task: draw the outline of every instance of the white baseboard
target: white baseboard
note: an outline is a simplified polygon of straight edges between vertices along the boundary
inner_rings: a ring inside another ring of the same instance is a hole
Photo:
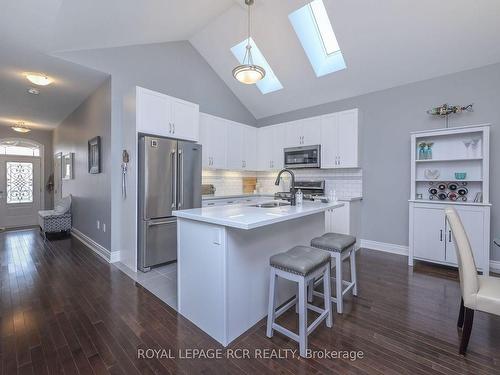
[[[92,239],[78,230],[74,228],[71,229],[71,234],[83,243],[98,255],[110,263],[114,263],[120,261],[120,252],[111,252],[107,249],[101,245],[96,242]]]
[[[381,251],[389,253],[408,256],[409,250],[408,246],[386,243],[368,240],[362,239],[360,241],[360,247],[363,248]],[[500,273],[500,261],[496,261],[490,260],[490,271]]]
[[[379,242],[370,240],[360,239],[360,247],[363,248],[381,251],[400,255],[404,255],[408,256],[409,252],[409,247],[407,246],[400,245],[388,243]]]
[[[490,260],[490,271],[497,273],[500,273],[500,261],[496,261]]]

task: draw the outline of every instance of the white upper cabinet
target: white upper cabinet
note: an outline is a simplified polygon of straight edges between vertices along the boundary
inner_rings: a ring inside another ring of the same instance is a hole
[[[283,124],[285,128],[285,139],[286,137],[285,146],[288,147],[293,147],[308,146],[313,145],[320,144],[321,132],[321,119],[316,117],[291,122]]]
[[[227,130],[227,169],[248,170],[257,170],[257,129],[253,127],[231,121],[227,121],[228,125]]]
[[[302,137],[302,145],[307,146],[313,145],[317,145],[321,143],[321,118],[316,117],[312,118],[301,120]]]
[[[244,140],[243,138],[245,151],[244,160],[244,164],[243,168],[247,170],[258,170],[257,153],[257,128],[249,126],[244,125]]]
[[[198,105],[176,98],[171,98],[171,115],[173,130],[173,134],[175,138],[197,141],[199,138],[199,109]]]
[[[355,168],[359,166],[358,135],[358,112],[357,108],[352,110],[343,111],[338,113],[339,117],[338,128],[338,137],[339,141],[338,146],[338,167],[343,168]]]
[[[355,168],[359,167],[358,146],[358,109],[353,109],[323,116],[321,119],[321,168]]]
[[[261,170],[272,170],[273,150],[273,138],[274,130],[272,126],[266,126],[258,129],[257,138],[257,147],[258,169]]]
[[[157,92],[139,87],[136,87],[136,127],[138,132],[187,140],[198,141],[199,135],[199,107],[198,105]]]
[[[228,121],[227,136],[227,169],[243,169],[245,149],[244,148],[244,131],[243,127],[239,125],[232,121]]]
[[[203,168],[258,171],[277,170],[283,169],[284,164],[284,147],[297,147],[317,145],[321,145],[321,162],[322,168],[358,168],[358,132],[357,109],[337,113],[280,124],[257,128],[206,114],[201,114],[201,123],[200,136],[203,147]]]
[[[281,124],[281,125],[266,126],[258,129],[257,147],[258,159],[258,170],[277,170],[283,168],[284,153],[283,151],[285,143],[285,125]]]
[[[203,168],[214,169],[223,169],[227,168],[226,157],[227,127],[227,121],[217,117],[202,113],[200,113],[200,142],[202,145],[202,152]]]

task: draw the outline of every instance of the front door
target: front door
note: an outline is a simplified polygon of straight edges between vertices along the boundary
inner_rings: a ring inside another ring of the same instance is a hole
[[[16,156],[0,156],[0,227],[7,228],[30,226],[37,224],[37,215],[40,208],[41,187],[40,184],[40,158],[36,157]]]

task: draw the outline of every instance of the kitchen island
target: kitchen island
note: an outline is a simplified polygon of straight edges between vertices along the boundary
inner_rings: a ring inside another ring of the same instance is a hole
[[[309,245],[311,238],[324,234],[325,228],[325,211],[343,206],[341,202],[322,203],[318,202],[304,202],[302,206],[291,206],[279,201],[272,201],[277,207],[262,207],[255,204],[200,208],[173,212],[178,219],[177,232],[178,286],[178,312],[226,347],[231,342],[267,315],[269,275],[269,257],[297,245]],[[277,294],[279,304],[284,302],[296,293],[296,284],[285,280],[279,280]]]

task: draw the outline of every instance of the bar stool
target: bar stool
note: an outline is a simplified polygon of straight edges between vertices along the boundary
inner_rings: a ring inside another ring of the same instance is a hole
[[[331,296],[331,301],[337,304],[337,313],[343,314],[343,296],[351,290],[354,296],[357,296],[357,281],[356,272],[355,249],[356,237],[349,235],[334,233],[327,233],[322,236],[311,239],[311,247],[329,251],[331,255],[335,260],[334,264],[336,275],[331,279],[336,280],[336,297]],[[342,262],[349,257],[350,262],[351,276],[351,282],[343,280],[342,273]],[[324,297],[322,293],[314,291],[314,287],[322,281],[319,279],[315,281],[309,281],[314,286],[309,288],[308,301],[312,302],[313,295]],[[346,288],[342,289],[345,284]]]
[[[301,356],[305,358],[308,345],[307,340],[308,336],[325,318],[327,327],[332,327],[331,301],[328,297],[331,293],[330,288],[330,255],[328,252],[305,246],[297,246],[285,252],[277,254],[270,258],[270,281],[268,314],[267,323],[267,337],[272,338],[274,329],[275,330],[298,342]],[[276,311],[276,280],[278,276],[298,283],[298,298],[297,296]],[[318,277],[323,277],[325,294],[324,301],[324,310],[318,307],[307,303],[307,289],[309,282]],[[299,335],[275,323],[276,319],[298,302],[299,309]],[[309,326],[307,326],[307,309],[310,309],[320,314],[318,318]]]

